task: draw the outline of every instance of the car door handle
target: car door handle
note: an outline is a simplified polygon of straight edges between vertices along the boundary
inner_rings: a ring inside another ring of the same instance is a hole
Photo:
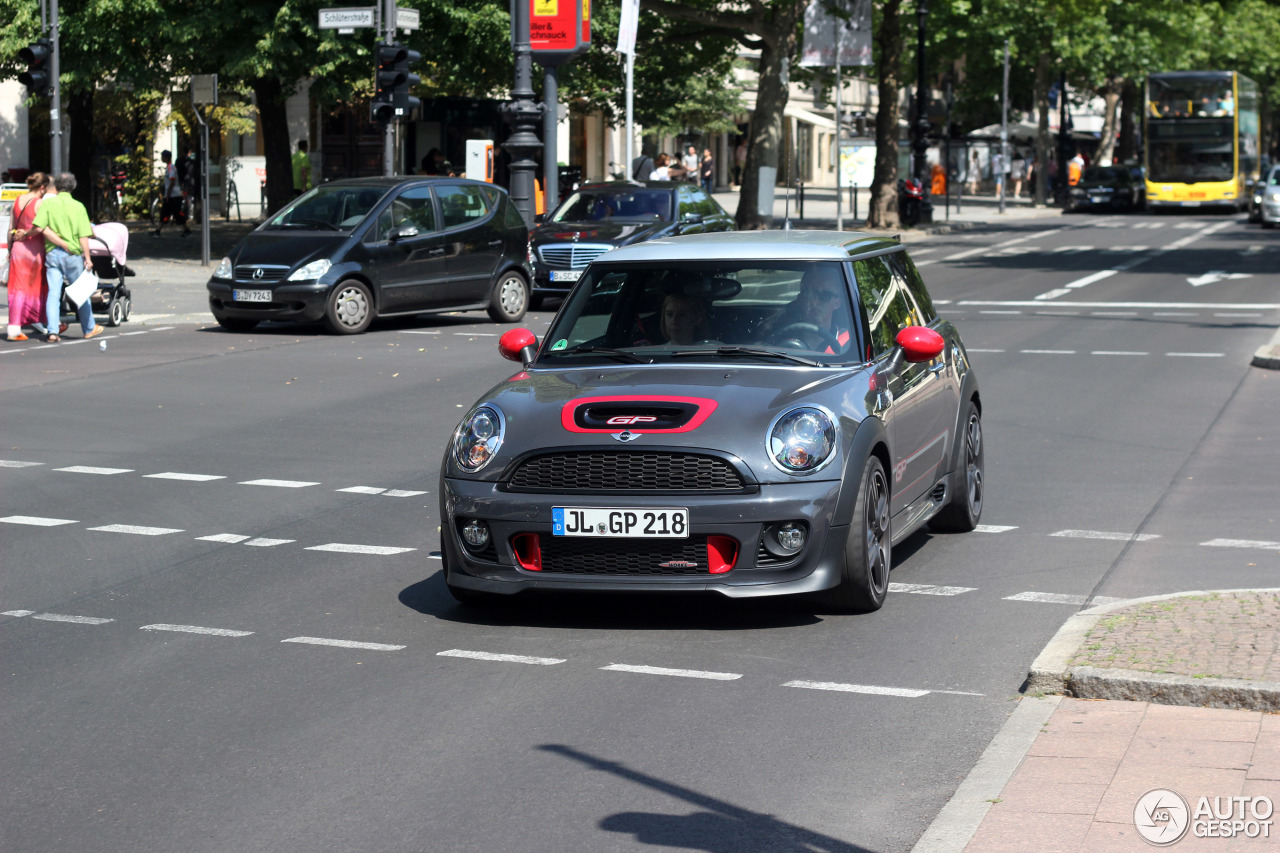
[[[488,245],[490,248],[494,248],[499,247],[503,245],[504,241],[499,239],[500,240],[494,240],[489,242]]]
[[[428,251],[428,257],[437,257],[445,254],[446,249],[442,248],[434,248]]]

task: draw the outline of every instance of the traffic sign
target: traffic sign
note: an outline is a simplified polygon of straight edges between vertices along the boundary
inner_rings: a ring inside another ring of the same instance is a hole
[[[402,30],[414,30],[419,29],[420,14],[418,10],[405,8],[396,8],[396,28]]]
[[[355,28],[372,28],[376,26],[376,7],[348,7],[346,8],[331,8],[319,10],[319,21],[318,28],[323,29],[337,29],[341,31],[351,30]]]

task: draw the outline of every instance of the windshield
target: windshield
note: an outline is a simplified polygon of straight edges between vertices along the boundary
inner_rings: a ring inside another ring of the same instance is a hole
[[[1124,182],[1126,175],[1126,170],[1119,167],[1091,167],[1085,170],[1083,180],[1103,182]]]
[[[1189,183],[1230,181],[1235,175],[1234,148],[1231,137],[1222,138],[1213,138],[1158,140],[1154,138],[1149,142],[1149,180],[1156,182],[1172,182]]]
[[[552,216],[551,222],[598,221],[608,219],[651,220],[671,220],[672,193],[666,190],[623,187],[619,188],[580,190],[571,195]]]
[[[560,365],[606,361],[684,361],[761,360],[791,363],[844,363],[857,360],[858,340],[844,265],[835,261],[813,262],[776,261],[722,262],[675,261],[659,264],[593,264],[573,291],[548,333],[539,362]]]
[[[1216,117],[1233,116],[1235,112],[1232,79],[1226,75],[1213,75],[1204,77],[1193,77],[1163,78],[1154,76],[1149,79],[1149,116],[1156,118],[1201,117]]]
[[[377,204],[386,191],[385,187],[350,185],[321,185],[302,195],[277,213],[263,226],[263,230],[325,230],[341,232],[351,232]]]

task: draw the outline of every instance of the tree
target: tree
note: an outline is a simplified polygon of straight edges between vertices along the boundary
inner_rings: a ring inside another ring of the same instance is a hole
[[[896,228],[899,224],[899,213],[897,203],[897,187],[900,113],[899,94],[902,78],[903,44],[901,28],[901,0],[884,0],[878,6],[879,22],[876,32],[878,95],[878,108],[876,120],[876,154],[868,225],[873,228]]]
[[[789,93],[787,72],[799,40],[799,26],[807,3],[802,0],[744,0],[739,4],[724,4],[710,0],[643,0],[644,7],[664,15],[732,34],[743,46],[760,51],[756,104],[748,137],[747,156],[738,207],[735,216],[738,227],[745,230],[766,228],[773,217],[759,213],[760,186],[759,180],[761,167],[773,168],[775,175],[780,161],[783,116]]]

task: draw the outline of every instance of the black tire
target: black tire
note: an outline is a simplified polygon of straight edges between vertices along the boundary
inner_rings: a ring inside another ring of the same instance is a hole
[[[492,290],[487,311],[491,319],[497,323],[515,323],[523,318],[530,303],[530,293],[529,284],[519,272],[507,271],[499,277]]]
[[[889,484],[882,464],[876,456],[871,456],[864,462],[859,490],[846,543],[840,584],[823,595],[823,603],[833,611],[845,613],[869,612],[877,610],[882,606],[887,595],[890,571],[892,563]]]
[[[371,292],[367,286],[361,282],[353,279],[348,279],[339,282],[330,293],[326,305],[324,318],[326,327],[332,332],[338,334],[356,334],[365,332],[377,314]]]
[[[980,414],[976,405],[969,401],[961,432],[957,437],[955,459],[948,502],[930,522],[930,528],[942,532],[969,532],[975,529],[980,520],[985,496],[984,461],[984,444]]]
[[[125,320],[125,307],[123,298],[116,297],[109,302],[108,310],[107,325],[113,327],[121,325]]]
[[[253,330],[258,325],[258,321],[248,319],[224,317],[215,315],[215,319],[219,325],[223,328],[233,332],[248,332]]]
[[[131,312],[131,297],[127,296],[122,298],[123,312],[123,321],[128,323]]]

